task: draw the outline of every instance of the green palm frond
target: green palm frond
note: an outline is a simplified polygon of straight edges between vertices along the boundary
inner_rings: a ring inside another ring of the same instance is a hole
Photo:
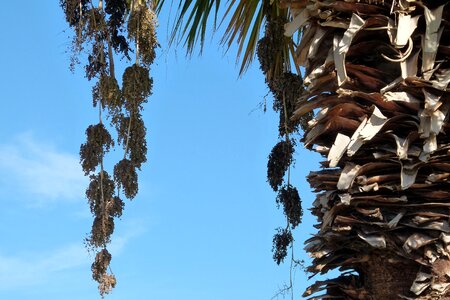
[[[261,28],[264,24],[265,14],[263,1],[255,0],[231,0],[227,10],[225,14],[224,19],[230,14],[234,7],[234,10],[224,35],[222,41],[229,49],[235,40],[238,42],[238,47],[237,58],[239,59],[243,53],[243,56],[240,71],[240,75],[246,70],[252,61],[255,54],[256,47],[260,36]]]
[[[207,30],[208,23],[212,10],[214,14],[214,19],[213,30],[216,29],[217,18],[220,5],[220,0],[180,0],[177,9],[177,13],[174,24],[169,41],[171,45],[174,41],[179,42],[184,39],[184,43],[188,54],[192,54],[193,51],[198,42],[200,42],[200,52],[202,51]],[[166,0],[159,0],[156,4],[157,9],[156,10],[158,14],[165,4]]]
[[[268,19],[281,16],[287,19],[288,13],[287,9],[278,7],[278,1],[274,1],[271,6],[268,0],[228,0],[224,8],[220,0],[178,0],[177,9],[173,27],[170,36],[169,43],[183,43],[186,48],[188,56],[192,54],[196,46],[200,44],[199,51],[202,52],[206,35],[210,26],[209,21],[213,20],[212,30],[215,32],[217,28],[217,21],[220,16],[220,25],[226,22],[226,28],[221,43],[228,49],[236,42],[238,47],[237,50],[237,60],[240,61],[240,74],[244,73],[252,62],[255,55],[258,41],[263,33],[264,26]],[[281,62],[279,65],[289,69],[290,62],[289,51],[283,51],[277,60]],[[160,13],[161,9],[166,5],[166,0],[155,0],[156,12]],[[221,16],[219,15],[219,9],[224,9],[225,13]],[[291,41],[286,38],[286,50]],[[175,4],[171,1],[171,5]]]

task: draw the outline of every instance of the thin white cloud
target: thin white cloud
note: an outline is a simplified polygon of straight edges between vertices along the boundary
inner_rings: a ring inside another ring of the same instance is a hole
[[[59,277],[58,275],[63,273],[68,275],[72,271],[81,268],[88,269],[93,260],[81,242],[65,246],[49,252],[43,253],[33,253],[13,255],[3,255],[0,251],[0,290],[9,290],[32,286],[43,285]],[[118,257],[130,240],[144,233],[145,228],[142,222],[130,221],[123,235],[113,236],[111,245],[108,248],[113,257]]]
[[[88,179],[84,177],[79,164],[79,160],[77,156],[71,153],[66,153],[58,150],[48,143],[38,141],[30,134],[22,134],[16,138],[13,142],[5,144],[0,144],[0,173],[8,186],[15,188],[37,198],[34,198],[34,204],[41,204],[49,201],[83,199],[85,189]]]
[[[36,285],[44,283],[51,279],[57,273],[85,265],[88,266],[89,262],[89,256],[80,242],[80,245],[70,245],[59,249],[51,253],[47,253],[38,255],[24,255],[10,256],[0,254],[0,289],[12,289]]]
[[[144,222],[143,220],[131,219],[124,223],[117,221],[116,226],[121,230],[121,234],[112,237],[112,244],[108,247],[110,252],[113,256],[117,256],[121,254],[123,249],[124,249],[126,244],[131,240],[144,234],[147,230],[149,226],[148,222]]]

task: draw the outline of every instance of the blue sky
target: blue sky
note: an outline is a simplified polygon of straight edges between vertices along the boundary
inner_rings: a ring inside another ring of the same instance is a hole
[[[166,21],[160,19],[159,39],[163,48],[151,72],[154,79],[154,92],[143,114],[148,130],[149,160],[141,170],[139,195],[131,202],[127,202],[122,220],[117,221],[111,249],[113,255],[112,268],[118,279],[118,285],[108,299],[209,300],[270,299],[289,278],[289,265],[277,266],[272,259],[272,239],[276,227],[286,224],[282,212],[276,208],[275,194],[266,182],[267,156],[277,141],[277,117],[269,108],[266,114],[257,108],[268,91],[256,63],[240,80],[232,51],[225,55],[215,40],[207,43],[203,55],[186,60],[182,49],[166,51]],[[2,204],[0,234],[4,240],[0,244],[0,299],[74,299],[99,299],[96,283],[91,279],[90,266],[92,259],[83,247],[83,239],[89,231],[92,221],[84,195],[87,182],[78,164],[78,151],[85,138],[84,133],[86,126],[97,123],[97,111],[91,107],[91,83],[86,82],[81,66],[72,74],[69,70],[69,33],[57,1],[6,1],[0,11],[0,24],[3,29],[2,44],[0,51],[0,85],[2,89],[3,112],[0,123],[0,200]],[[304,222],[295,231],[297,258],[306,259],[302,243],[313,231],[313,219],[307,210],[314,198],[304,178],[309,171],[318,169],[318,156],[299,148],[291,181],[300,189],[305,213]],[[295,280],[295,291],[297,300],[307,285],[305,273],[298,269]],[[110,157],[120,155],[119,150]]]

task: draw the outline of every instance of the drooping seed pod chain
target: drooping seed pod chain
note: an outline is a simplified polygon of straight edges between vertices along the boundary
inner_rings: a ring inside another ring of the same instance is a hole
[[[138,176],[137,171],[147,159],[147,149],[146,130],[142,114],[147,99],[151,94],[153,80],[150,76],[150,66],[154,60],[158,43],[156,39],[156,18],[151,1],[135,0],[105,0],[95,1],[79,0],[60,0],[60,4],[73,33],[71,69],[78,60],[79,53],[86,52],[87,59],[84,69],[86,78],[95,82],[92,91],[92,104],[99,112],[98,124],[89,126],[86,132],[86,142],[80,146],[80,160],[84,173],[90,177],[90,183],[86,191],[86,196],[94,219],[91,231],[86,240],[87,247],[97,253],[92,267],[93,279],[98,282],[99,293],[102,297],[111,292],[117,282],[110,265],[112,258],[107,248],[114,230],[114,219],[122,216],[125,203],[120,196],[130,199],[136,197],[138,190]],[[106,155],[115,144],[123,145],[123,158],[115,165],[112,179],[107,172]],[[131,65],[124,70],[121,88],[115,76],[114,58],[123,56]],[[108,130],[116,129],[116,144]],[[131,62],[129,54],[133,50],[136,54],[136,60]],[[106,118],[110,120],[112,126],[105,125]]]
[[[301,75],[292,73],[290,69],[292,54],[288,46],[291,42],[284,34],[284,26],[289,16],[287,10],[279,9],[276,3],[264,1],[267,21],[264,36],[257,42],[257,56],[260,63],[260,67],[265,77],[265,81],[273,96],[273,109],[279,116],[278,131],[280,140],[273,148],[268,158],[267,169],[267,176],[268,182],[274,191],[279,191],[276,200],[277,206],[282,207],[287,223],[285,228],[279,228],[273,238],[273,258],[277,264],[281,264],[291,251],[290,283],[283,292],[293,291],[292,276],[295,266],[293,248],[294,239],[291,231],[301,223],[303,214],[300,197],[298,191],[290,182],[290,169],[294,161],[293,156],[296,144],[294,136],[300,133],[300,129],[304,131],[308,122],[312,119],[312,114],[306,115],[298,120],[291,120],[297,103],[297,97],[304,89]]]

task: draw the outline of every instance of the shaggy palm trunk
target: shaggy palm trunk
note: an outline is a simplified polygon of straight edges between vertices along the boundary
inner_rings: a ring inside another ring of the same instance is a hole
[[[312,188],[318,193],[311,212],[318,218],[318,232],[306,242],[306,248],[313,258],[309,271],[315,274],[338,268],[342,273],[338,278],[317,282],[304,293],[314,299],[450,299],[450,141],[448,117],[450,98],[448,86],[450,79],[450,37],[448,1],[371,0],[359,1],[303,0],[288,3],[294,19],[284,27],[288,36],[300,30],[302,34],[296,53],[297,63],[305,68],[305,83],[307,88],[299,99],[293,120],[313,111],[317,112],[303,139],[305,146],[318,152],[327,159],[322,163],[322,170],[310,174],[308,178]]]

